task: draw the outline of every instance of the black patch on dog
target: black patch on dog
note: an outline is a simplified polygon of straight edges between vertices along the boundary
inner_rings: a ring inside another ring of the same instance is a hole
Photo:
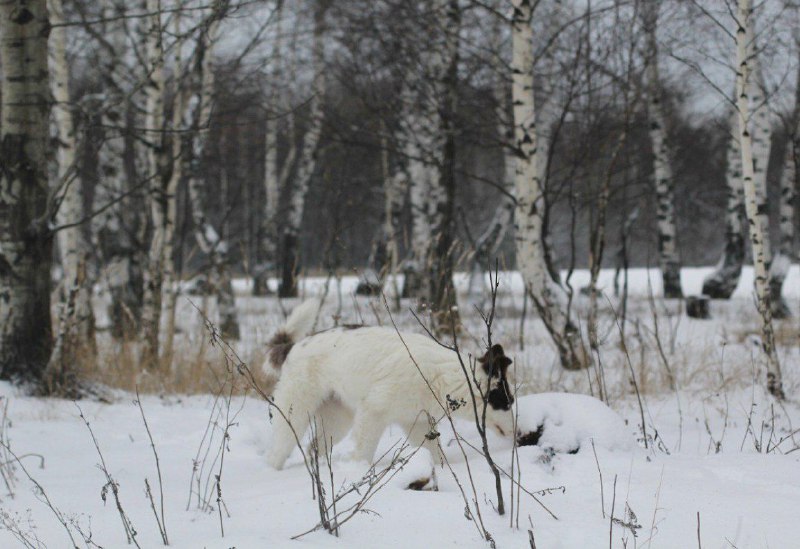
[[[514,399],[507,381],[507,369],[512,364],[512,360],[505,355],[504,350],[500,344],[494,344],[484,355],[478,359],[485,373],[490,379],[490,387],[492,378],[499,380],[497,386],[489,390],[487,397],[487,401],[493,409],[507,411],[511,409]]]
[[[408,485],[408,489],[417,491],[421,491],[427,486],[431,479],[428,478],[422,478],[411,482]]]
[[[538,426],[537,430],[523,434],[518,434],[517,439],[517,447],[528,446],[537,446],[544,432],[544,424]],[[566,452],[573,455],[578,453],[580,449],[580,446],[577,447]],[[554,451],[552,455],[556,455]],[[553,449],[546,449],[551,451]]]
[[[514,400],[513,396],[512,396],[506,380],[502,379],[500,383],[500,386],[490,390],[487,396],[487,400],[489,404],[493,409],[506,411],[510,410]]]
[[[276,333],[266,345],[269,347],[268,356],[271,366],[276,370],[280,370],[288,355],[294,345],[294,342],[289,334],[281,330]]]
[[[536,446],[544,432],[544,426],[543,424],[538,427],[536,431],[518,435],[517,440],[517,445],[521,447],[526,446]]]
[[[481,357],[477,359],[481,364],[484,371],[489,377],[505,378],[507,369],[511,365],[513,361],[505,355],[503,347],[499,344],[495,344]]]

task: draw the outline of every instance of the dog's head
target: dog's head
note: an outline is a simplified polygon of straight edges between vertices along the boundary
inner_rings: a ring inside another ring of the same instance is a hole
[[[503,347],[499,344],[494,344],[482,357],[478,358],[480,366],[489,380],[489,390],[487,396],[488,403],[494,410],[503,411],[507,411],[511,409],[514,399],[507,380],[507,373],[508,367],[512,364],[512,360],[505,355]]]

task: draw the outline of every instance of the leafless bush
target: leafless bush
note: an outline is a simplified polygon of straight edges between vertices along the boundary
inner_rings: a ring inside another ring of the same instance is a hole
[[[124,509],[121,502],[119,492],[119,484],[110,473],[107,466],[98,441],[94,433],[88,420],[79,405],[75,403],[79,416],[86,426],[89,432],[100,460],[99,468],[104,474],[106,479],[106,483],[101,490],[101,498],[105,504],[109,490],[110,490],[113,496],[117,510],[124,528],[128,544],[134,544],[137,548],[142,549],[136,538],[138,533]]]
[[[145,484],[146,494],[150,502],[161,537],[165,546],[169,544],[166,528],[166,522],[164,508],[164,501],[163,482],[158,453],[145,415],[139,394],[137,388],[136,399],[135,403],[139,409],[142,419],[154,456],[157,474],[160,500],[160,514],[156,511],[156,507],[148,479],[145,477]]]

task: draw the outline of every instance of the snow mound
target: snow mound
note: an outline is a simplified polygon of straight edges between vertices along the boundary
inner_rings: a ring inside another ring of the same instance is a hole
[[[633,439],[620,416],[598,399],[583,394],[551,393],[542,393],[520,397],[517,402],[518,410],[518,432],[521,433],[519,445],[535,445],[561,453],[575,453],[591,443],[590,439],[594,440],[595,445],[610,450],[630,450],[634,444]]]

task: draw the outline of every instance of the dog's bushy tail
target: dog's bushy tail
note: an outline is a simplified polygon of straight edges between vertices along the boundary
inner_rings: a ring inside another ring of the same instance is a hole
[[[321,307],[321,299],[313,298],[305,301],[296,307],[289,316],[284,326],[275,333],[268,343],[268,363],[274,370],[280,370],[289,353],[296,342],[313,333],[316,325]]]

